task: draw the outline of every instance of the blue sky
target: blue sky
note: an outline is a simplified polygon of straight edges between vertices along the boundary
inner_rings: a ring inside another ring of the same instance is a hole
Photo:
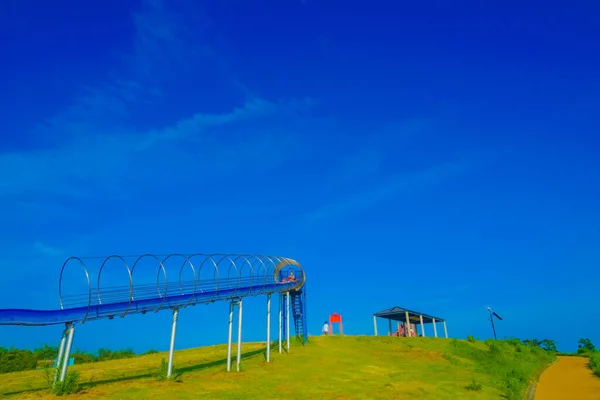
[[[61,0],[48,4],[25,0],[0,4],[0,39],[4,62],[0,64],[0,133],[0,245],[1,255],[0,308],[58,308],[57,277],[66,256],[182,252],[262,253],[288,256],[302,263],[308,275],[310,333],[317,334],[328,313],[341,313],[348,334],[372,334],[372,313],[396,305],[447,318],[451,337],[492,336],[485,307],[490,304],[505,319],[497,325],[499,336],[552,338],[565,350],[572,350],[581,336],[600,342],[600,322],[596,321],[600,230],[600,113],[600,7],[592,2],[576,2],[563,9],[551,4],[479,2],[430,2],[426,5],[393,2],[241,1],[110,1],[82,4]],[[77,328],[74,348],[131,347],[137,350],[168,349],[170,312],[90,323]],[[226,342],[227,303],[181,311],[177,348]],[[1,327],[0,344],[27,347],[58,342],[62,328]],[[265,300],[257,297],[244,308],[246,340],[263,340]]]

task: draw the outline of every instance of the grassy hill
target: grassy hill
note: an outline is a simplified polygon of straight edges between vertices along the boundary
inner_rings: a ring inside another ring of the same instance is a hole
[[[379,337],[313,337],[306,346],[293,345],[290,354],[272,352],[272,363],[266,364],[262,343],[244,343],[242,372],[225,372],[226,346],[222,345],[177,351],[174,362],[176,371],[181,374],[181,382],[157,380],[162,360],[168,354],[160,353],[128,359],[77,365],[69,369],[79,371],[81,390],[73,398],[164,399],[196,399],[204,397],[212,399],[405,399],[500,399],[502,394],[511,399],[520,399],[530,380],[555,357],[537,348],[527,347],[517,342],[469,342],[450,339]],[[0,394],[12,398],[51,398],[43,371],[38,370],[0,375]]]

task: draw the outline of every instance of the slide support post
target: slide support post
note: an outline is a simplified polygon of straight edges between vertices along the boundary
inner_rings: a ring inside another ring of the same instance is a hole
[[[230,304],[229,311],[229,315],[228,336],[228,342],[227,363],[227,371],[231,371],[231,366],[232,344],[232,340],[233,318],[234,304],[232,301]]]
[[[60,382],[64,382],[67,372],[68,367],[68,363],[72,346],[74,334],[74,323],[67,323],[68,331],[65,350],[64,351],[61,368]]]
[[[55,372],[53,380],[53,387],[59,375],[59,371],[62,367],[63,362],[62,360],[63,356],[68,332],[69,324],[66,324],[65,328],[63,331],[61,340],[57,357],[56,366]]]
[[[279,295],[279,332],[278,336],[279,352],[281,355],[282,351],[282,336],[283,324],[282,320],[283,304],[283,297],[281,293]]]
[[[167,378],[170,378],[172,374],[173,366],[174,349],[176,333],[177,323],[179,311],[178,307],[173,309],[172,325],[169,354],[168,363]]]
[[[270,344],[271,322],[271,293],[270,293],[268,294],[267,295],[267,327],[266,348],[266,362],[270,362]]]
[[[241,299],[238,303],[238,335],[237,354],[237,358],[236,371],[240,371],[241,360],[242,338],[242,301]]]

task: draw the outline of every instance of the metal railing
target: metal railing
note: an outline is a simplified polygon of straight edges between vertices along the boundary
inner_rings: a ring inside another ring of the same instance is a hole
[[[198,254],[182,254],[126,256],[112,255],[105,257],[93,257],[87,258],[69,257],[62,266],[59,281],[59,300],[61,309],[80,308],[87,308],[85,316],[81,322],[85,322],[89,317],[92,308],[116,304],[127,304],[119,313],[122,318],[129,313],[137,312],[132,306],[136,301],[156,299],[163,299],[153,311],[158,313],[165,305],[167,300],[179,295],[189,299],[181,307],[202,303],[208,303],[218,300],[239,298],[277,292],[277,284],[286,283],[286,290],[293,290],[304,286],[305,274],[301,265],[294,260],[285,257],[245,254]],[[83,269],[87,287],[86,292],[65,296],[63,284],[66,269],[74,264]],[[128,285],[102,287],[101,282],[102,274],[110,260],[119,261],[127,273]],[[135,284],[135,274],[141,267],[141,260],[150,260],[156,270],[156,283]],[[85,260],[101,261],[96,281],[93,287]],[[179,270],[175,272],[177,279],[170,281],[165,264],[177,258],[181,259]],[[190,269],[194,278],[183,280],[184,269]],[[207,270],[212,276],[202,278],[202,272]]]

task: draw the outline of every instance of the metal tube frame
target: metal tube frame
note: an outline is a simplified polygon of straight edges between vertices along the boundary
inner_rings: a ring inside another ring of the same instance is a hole
[[[174,253],[166,255],[144,254],[140,256],[129,255],[125,256],[113,255],[106,257],[86,257],[85,261],[100,259],[99,270],[95,281],[97,287],[92,288],[91,279],[83,259],[76,257],[69,257],[62,266],[59,282],[59,300],[61,309],[86,306],[86,314],[82,319],[73,322],[83,323],[91,319],[112,318],[118,315],[123,317],[129,314],[156,312],[168,307],[167,296],[186,295],[190,296],[182,304],[172,305],[168,308],[176,306],[182,308],[200,303],[208,304],[217,300],[231,300],[273,292],[272,284],[285,283],[285,287],[274,292],[282,292],[302,288],[306,279],[306,275],[301,265],[293,259],[276,256],[241,254],[208,254],[198,253],[189,255]],[[72,262],[78,262],[83,269],[88,287],[85,297],[81,294],[64,296],[63,277],[66,267]],[[115,258],[124,265],[127,276],[127,286],[101,287],[101,276],[109,260]],[[134,285],[135,270],[144,258],[150,258],[156,266],[156,284]],[[233,296],[225,298],[220,292],[220,281],[219,266],[224,260],[228,265],[226,287],[232,290]],[[177,282],[168,280],[165,263],[173,257],[181,257],[183,262],[175,273]],[[135,301],[156,298],[163,300],[156,307],[141,310],[134,306]],[[200,271],[206,262],[213,264],[214,270],[213,277],[200,281]],[[291,269],[295,272],[294,286],[281,280],[280,271],[287,271]],[[95,310],[94,307],[124,302],[125,306],[109,312]],[[191,268],[194,278],[188,282],[183,281],[183,271],[185,267]],[[202,293],[205,289],[213,292],[210,297],[197,298],[196,293]],[[200,268],[192,262],[192,258],[197,256],[202,258]],[[154,286],[154,298],[151,290]]]
[[[70,323],[68,330],[66,346],[64,353],[61,367],[60,382],[64,382],[67,372],[68,366],[68,362],[70,355],[70,353],[72,346],[74,334],[74,328],[75,330],[74,324]]]
[[[282,340],[283,332],[282,334],[283,328],[283,295],[281,292],[279,295],[279,321],[278,344],[279,352],[281,355],[282,351]]]
[[[172,376],[173,368],[174,349],[178,317],[179,313],[179,308],[173,308],[172,324],[171,335],[169,352],[168,363],[167,378],[170,378]]]
[[[267,322],[266,343],[266,362],[270,362],[270,347],[271,319],[271,293],[270,293],[268,294],[267,295]]]
[[[231,371],[231,365],[232,341],[233,319],[234,306],[234,302],[230,303],[229,311],[229,315],[228,336],[228,342],[227,363],[227,371]]]
[[[59,376],[59,371],[61,370],[62,366],[62,360],[64,352],[69,325],[67,323],[63,331],[61,340],[57,357],[56,362],[55,372],[53,380],[53,387],[55,383]]]
[[[242,304],[242,300],[239,300],[238,305],[238,333],[237,354],[237,360],[236,369],[239,373],[241,364],[242,340],[242,313],[243,309]]]
[[[145,254],[138,256],[127,256],[111,255],[107,257],[87,257],[86,259],[101,259],[101,266],[96,278],[97,288],[93,288],[87,267],[82,259],[77,257],[70,257],[63,263],[60,274],[58,291],[60,306],[62,310],[73,307],[86,307],[85,315],[82,320],[68,322],[62,335],[57,364],[57,369],[53,382],[64,381],[66,374],[74,336],[74,322],[84,323],[88,320],[104,318],[150,311],[158,312],[169,305],[168,296],[189,295],[190,299],[185,298],[182,304],[170,303],[173,314],[167,376],[171,377],[173,369],[174,348],[179,310],[186,307],[200,302],[208,304],[217,300],[230,300],[228,351],[228,370],[231,370],[232,336],[233,313],[236,303],[239,307],[238,322],[238,343],[237,370],[241,363],[242,323],[242,297],[267,294],[267,362],[271,361],[271,302],[273,293],[279,293],[279,354],[283,349],[283,330],[286,335],[286,351],[290,353],[291,347],[291,295],[291,290],[302,288],[307,276],[298,261],[286,257],[244,254],[207,254],[199,253],[187,255],[176,253],[166,255]],[[83,268],[88,287],[86,294],[63,295],[63,277],[66,266],[71,262],[78,262]],[[128,279],[127,286],[118,286],[101,288],[101,275],[108,261],[114,258],[120,260],[125,267]],[[144,258],[150,258],[156,266],[156,284],[134,285],[134,274],[137,267]],[[169,258],[180,257],[184,260],[178,271],[177,282],[169,282],[165,265]],[[219,267],[224,260],[228,264],[227,280],[223,279],[225,288],[232,290],[232,296],[220,293],[221,279]],[[138,309],[134,302],[157,297],[162,300],[157,307]],[[213,276],[201,281],[201,270],[205,263],[212,264],[214,269]],[[123,302],[123,307],[109,312],[100,311],[96,307],[119,303]],[[194,277],[188,281],[182,281],[182,273],[185,266],[191,268]],[[294,271],[295,280],[289,282],[282,279],[288,270]],[[192,258],[197,256],[203,258],[198,268],[193,262]],[[206,290],[212,291],[211,296],[196,296]],[[178,290],[170,290],[174,283],[178,285]],[[285,284],[280,288],[274,288],[274,284]],[[161,273],[164,278],[164,283],[159,282]],[[286,318],[284,327],[284,314]]]

